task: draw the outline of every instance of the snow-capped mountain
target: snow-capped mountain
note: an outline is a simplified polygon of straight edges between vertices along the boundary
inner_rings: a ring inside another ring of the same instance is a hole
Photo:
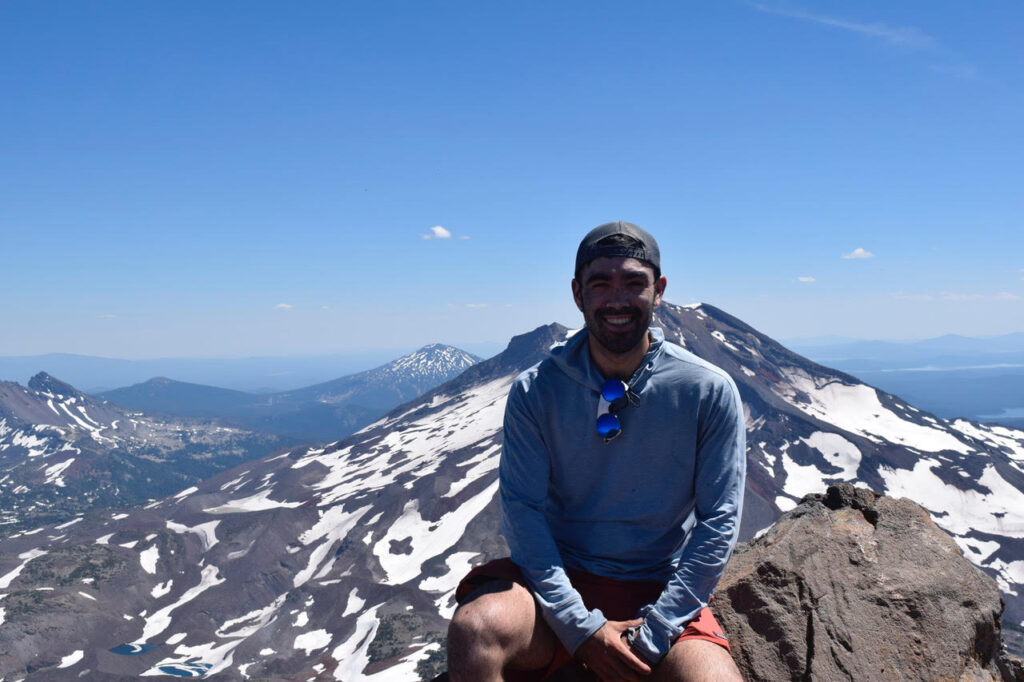
[[[172,493],[244,461],[262,457],[283,445],[279,438],[192,419],[158,418],[97,400],[44,373],[38,373],[26,387],[10,382],[0,382],[0,528],[7,532],[14,528],[62,520],[95,507],[125,506]]]
[[[504,353],[472,366],[454,379],[342,441],[326,447],[304,448],[244,465],[126,517],[87,518],[0,541],[0,676],[30,674],[31,680],[217,674],[217,679],[306,679],[387,682],[428,678],[441,667],[441,644],[456,583],[470,566],[507,551],[497,531],[496,476],[505,395],[514,376],[540,359],[568,330],[554,324],[514,338]],[[750,537],[807,493],[822,492],[829,481],[851,481],[922,503],[974,563],[996,578],[1007,602],[1007,626],[1024,621],[1024,431],[937,419],[841,373],[809,362],[725,313],[708,305],[662,305],[656,314],[668,337],[729,371],[739,385],[747,411],[749,476],[742,535]]]
[[[469,367],[478,362],[480,358],[454,347],[441,344],[431,344],[379,367],[331,381],[276,395],[276,401],[280,402],[313,400],[327,404],[350,403],[367,407],[390,408],[419,396],[431,389],[453,378]]]
[[[309,441],[329,442],[344,437],[369,424],[390,410],[453,378],[478,361],[477,357],[451,346],[432,344],[376,368],[296,390],[269,394],[254,394],[157,378],[139,384],[102,393],[99,397],[136,409],[186,416],[224,419],[228,424]]]

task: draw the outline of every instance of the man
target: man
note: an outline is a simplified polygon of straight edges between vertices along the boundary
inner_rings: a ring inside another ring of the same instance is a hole
[[[734,546],[739,524],[745,473],[745,436],[743,414],[736,386],[723,371],[664,339],[660,329],[649,328],[653,310],[661,301],[667,281],[660,271],[660,252],[653,236],[633,224],[615,221],[588,232],[578,248],[572,291],[587,327],[517,378],[507,401],[499,476],[504,532],[511,550],[511,560],[498,560],[472,570],[456,591],[460,602],[449,631],[449,674],[453,682],[492,682],[505,679],[543,679],[573,656],[603,680],[654,681],[741,680],[725,639],[707,605]]]

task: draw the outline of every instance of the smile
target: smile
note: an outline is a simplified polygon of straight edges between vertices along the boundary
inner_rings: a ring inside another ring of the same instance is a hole
[[[610,326],[617,326],[617,327],[629,325],[633,320],[633,315],[619,315],[617,316],[603,316],[603,321]]]

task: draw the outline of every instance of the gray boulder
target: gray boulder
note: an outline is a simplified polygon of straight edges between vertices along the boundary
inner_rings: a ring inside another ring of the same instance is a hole
[[[808,680],[979,680],[1024,680],[1024,666],[1002,650],[1000,623],[1003,605],[996,583],[966,560],[953,540],[935,525],[924,510],[914,502],[877,495],[870,490],[845,484],[830,487],[825,495],[810,495],[761,536],[737,549],[716,592],[715,611],[732,644],[735,659],[747,680],[771,681]]]

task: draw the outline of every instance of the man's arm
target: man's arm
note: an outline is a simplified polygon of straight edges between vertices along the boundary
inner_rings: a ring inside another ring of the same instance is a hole
[[[665,655],[685,626],[708,603],[735,545],[738,534],[744,488],[746,461],[744,416],[737,389],[730,379],[713,384],[701,409],[696,453],[695,510],[696,521],[677,568],[657,601],[643,610],[644,623],[632,644],[650,664],[656,664]]]
[[[606,619],[600,610],[588,611],[577,591],[571,585],[543,512],[548,493],[550,466],[546,445],[527,403],[525,383],[520,379],[513,384],[506,406],[499,472],[503,532],[509,544],[512,559],[519,567],[533,591],[545,620],[570,653],[574,653],[579,646],[604,625]]]

